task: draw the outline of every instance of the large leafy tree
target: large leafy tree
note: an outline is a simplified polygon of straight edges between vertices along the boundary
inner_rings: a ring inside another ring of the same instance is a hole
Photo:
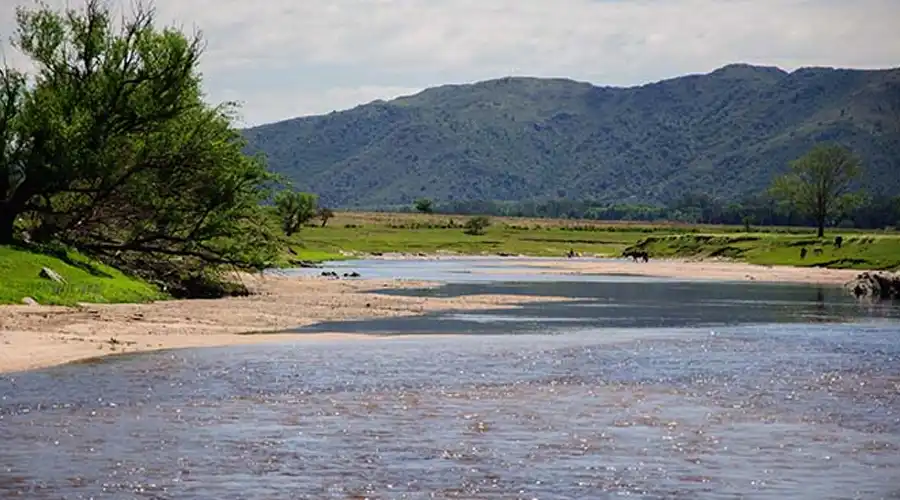
[[[815,147],[807,154],[791,163],[789,172],[775,179],[771,191],[774,197],[787,203],[816,222],[817,234],[820,238],[824,236],[824,229],[829,219],[850,209],[860,201],[860,195],[851,192],[853,181],[859,176],[861,168],[859,159],[845,148],[832,144],[824,144]]]
[[[273,258],[277,240],[264,222],[260,206],[273,179],[260,160],[243,155],[243,140],[234,125],[233,105],[210,106],[204,102],[198,65],[203,46],[199,35],[189,37],[177,30],[156,28],[153,9],[138,7],[132,16],[114,24],[109,7],[100,0],[88,0],[82,10],[56,11],[46,7],[17,10],[18,31],[12,42],[33,61],[36,70],[31,79],[7,67],[0,76],[0,243],[12,242],[16,220],[25,222],[35,238],[59,240],[102,255],[125,261],[156,261],[159,274],[203,269],[209,265],[229,264],[243,268],[260,268]]]
[[[290,236],[297,232],[304,225],[317,216],[318,196],[314,194],[295,191],[286,189],[276,194],[275,199],[275,207],[281,221],[283,230],[286,236]]]

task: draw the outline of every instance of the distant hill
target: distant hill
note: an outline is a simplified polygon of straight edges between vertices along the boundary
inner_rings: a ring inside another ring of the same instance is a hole
[[[379,101],[332,114],[292,119],[245,130],[251,151],[264,151],[272,169],[291,178],[299,188],[319,193],[324,203],[337,207],[370,207],[409,203],[420,196],[441,200],[523,200],[561,197],[616,202],[666,203],[693,189],[728,199],[760,191],[795,158],[819,141],[838,141],[865,159],[865,185],[886,194],[900,194],[900,69],[874,71],[809,68],[788,73],[777,68],[730,64],[709,74],[686,76],[632,88],[601,87],[563,79],[505,78],[464,85],[446,85],[388,102]]]

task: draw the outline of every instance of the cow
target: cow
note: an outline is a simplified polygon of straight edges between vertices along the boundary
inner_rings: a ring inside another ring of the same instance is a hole
[[[628,250],[623,253],[623,257],[630,257],[636,262],[642,259],[644,263],[649,261],[649,253],[645,251],[641,250]]]

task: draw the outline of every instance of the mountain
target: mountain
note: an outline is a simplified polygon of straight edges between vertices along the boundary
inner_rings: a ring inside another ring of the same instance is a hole
[[[562,197],[617,202],[665,203],[695,189],[728,199],[765,190],[773,176],[784,171],[788,163],[820,141],[836,141],[854,150],[865,162],[864,186],[886,194],[900,194],[900,70],[861,70],[806,68],[789,73],[776,68],[735,64],[701,75],[691,75],[630,88],[602,87],[570,80],[511,77],[470,84],[441,86],[387,102],[378,101],[341,112],[282,121],[245,130],[249,152],[264,152],[272,169],[289,177],[298,188],[318,193],[324,203],[336,207],[374,207],[409,203],[418,196],[439,200],[524,200]]]

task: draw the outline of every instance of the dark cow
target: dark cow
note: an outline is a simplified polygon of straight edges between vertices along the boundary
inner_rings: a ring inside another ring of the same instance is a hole
[[[808,253],[808,251],[806,247],[802,247],[800,253],[800,257],[801,259],[805,259]]]
[[[834,246],[837,248],[841,248],[842,246],[843,241],[843,237],[839,235],[834,238]]]
[[[623,257],[630,257],[636,262],[642,259],[644,263],[649,261],[649,253],[645,251],[639,250],[628,250],[623,253]]]

